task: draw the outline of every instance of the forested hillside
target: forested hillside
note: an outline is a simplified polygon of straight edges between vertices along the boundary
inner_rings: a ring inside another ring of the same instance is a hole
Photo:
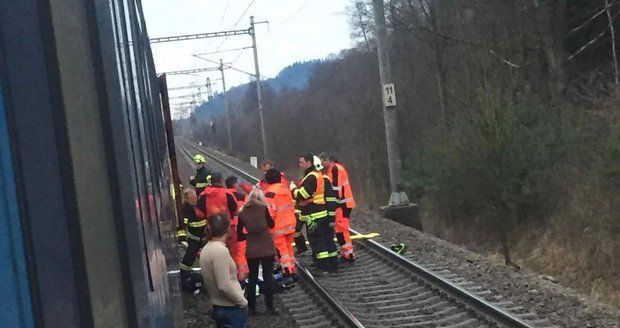
[[[270,88],[276,92],[289,89],[301,89],[306,87],[313,72],[320,63],[319,59],[305,62],[296,62],[282,69],[276,77],[263,81],[263,87]],[[225,112],[224,98],[221,93],[216,93],[212,100],[201,104],[193,113],[193,119],[198,121],[207,122],[213,117],[221,114]],[[233,101],[242,100],[248,92],[255,92],[254,85],[250,84],[245,84],[230,88],[227,92],[227,97]]]
[[[503,262],[557,277],[561,282],[614,304],[620,304],[620,98],[617,56],[620,2],[609,0],[567,1],[434,0],[388,0],[387,5],[392,70],[395,78],[399,116],[399,143],[405,166],[409,196],[420,204],[426,231],[482,252],[498,254]],[[317,63],[306,86],[298,89],[264,89],[264,109],[270,157],[283,167],[294,168],[299,153],[330,151],[348,166],[359,203],[372,208],[387,203],[388,186],[384,131],[371,5],[365,2],[351,2],[349,16],[353,36],[359,43],[357,47],[343,52],[335,59]],[[261,152],[255,90],[250,86],[242,97],[230,100],[233,116],[233,153],[244,157]],[[194,121],[191,132],[194,136],[225,148],[225,128],[218,128],[216,136],[199,121]],[[218,127],[225,127],[222,115],[215,120]]]

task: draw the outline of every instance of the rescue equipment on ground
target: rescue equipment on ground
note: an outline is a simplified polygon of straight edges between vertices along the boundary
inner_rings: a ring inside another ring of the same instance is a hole
[[[380,234],[375,232],[371,233],[365,234],[350,235],[351,240],[364,239],[369,239],[374,238],[380,236]]]
[[[390,249],[396,253],[402,255],[405,253],[407,248],[405,244],[401,243],[398,244],[390,246]]]
[[[196,295],[196,294],[200,293],[200,289],[202,288],[203,282],[202,276],[199,272],[189,271],[181,274],[181,278],[182,290],[189,293]]]

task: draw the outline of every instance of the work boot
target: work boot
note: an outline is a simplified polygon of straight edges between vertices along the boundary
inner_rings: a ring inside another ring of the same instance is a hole
[[[296,282],[299,280],[299,274],[295,273],[291,275],[293,281]]]
[[[294,256],[301,256],[307,251],[307,247],[302,247],[304,248],[297,247],[294,254],[296,255]]]
[[[257,314],[256,310],[256,306],[254,302],[248,302],[248,315],[251,316],[256,316]]]
[[[283,278],[280,282],[281,285],[286,285],[284,286],[294,283],[292,276],[288,275],[287,275],[283,277]]]
[[[314,268],[310,270],[310,274],[311,273],[313,277],[317,278],[321,277],[325,277],[328,276],[328,272],[320,268]]]
[[[275,307],[271,307],[267,309],[267,313],[271,315],[279,315],[279,313]]]

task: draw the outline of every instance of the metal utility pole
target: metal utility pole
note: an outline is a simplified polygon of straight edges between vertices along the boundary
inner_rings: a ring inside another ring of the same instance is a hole
[[[209,77],[207,77],[206,82],[206,86],[207,100],[210,101],[212,100],[213,96],[211,80]]]
[[[253,50],[255,66],[255,72],[256,84],[258,107],[259,115],[261,132],[263,148],[263,159],[266,159],[268,154],[267,147],[266,135],[263,116],[263,108],[261,92],[261,87],[258,57],[256,38],[254,16],[250,16],[250,28],[249,32],[252,37]]]
[[[255,25],[263,23],[268,23],[267,21],[255,22],[253,16],[250,17],[250,29],[244,29],[224,31],[204,33],[154,38],[149,39],[150,44],[169,42],[173,42],[212,38],[245,35],[250,34],[252,38],[252,47],[254,51],[255,70],[256,74],[252,74],[233,67],[227,67],[242,73],[251,75],[256,77],[257,97],[263,147],[263,156],[267,158],[267,149],[266,135],[264,126],[262,98],[261,92],[260,77],[256,39]],[[212,71],[212,69],[206,68],[203,69],[167,72],[168,75],[190,74],[208,71]],[[198,55],[193,56],[211,61]]]
[[[228,149],[229,153],[232,152],[232,145],[231,122],[231,117],[227,99],[227,92],[225,78],[224,70],[223,61],[224,60],[220,59],[220,68],[222,83],[223,90],[224,104],[226,111],[227,128],[228,140]]]
[[[379,67],[379,72],[383,95],[383,110],[386,132],[386,137],[389,169],[391,192],[389,206],[395,206],[408,205],[409,201],[404,189],[402,181],[402,165],[397,140],[397,115],[396,98],[394,86],[392,78],[388,48],[386,43],[387,35],[385,23],[385,17],[383,0],[373,0],[374,16],[376,28],[376,38]]]

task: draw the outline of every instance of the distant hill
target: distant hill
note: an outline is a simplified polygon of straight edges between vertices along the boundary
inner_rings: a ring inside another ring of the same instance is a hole
[[[296,89],[302,89],[306,87],[309,80],[313,73],[321,62],[320,60],[312,60],[314,61],[301,62],[297,62],[282,69],[276,77],[265,81],[272,88],[277,92],[278,92],[285,88]]]
[[[262,81],[263,84],[268,86],[277,93],[285,89],[304,89],[315,70],[321,64],[322,60],[311,60],[313,61],[298,62],[286,67],[280,71],[276,77]],[[219,94],[215,94],[211,101],[205,102],[196,109],[195,114],[197,119],[204,121],[225,111],[223,97]],[[247,83],[232,88],[227,91],[229,101],[236,99],[242,99],[247,93],[252,84]]]

